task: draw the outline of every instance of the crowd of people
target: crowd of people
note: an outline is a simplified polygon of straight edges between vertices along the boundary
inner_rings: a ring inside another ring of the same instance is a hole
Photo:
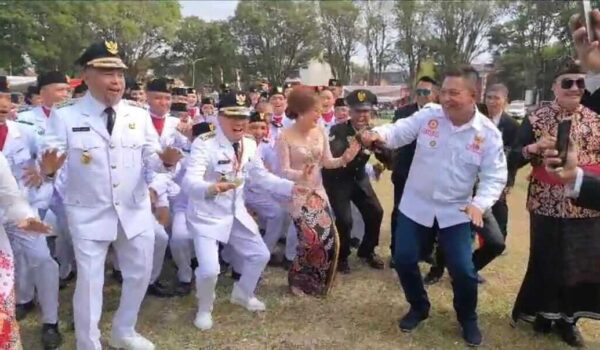
[[[151,350],[156,346],[134,329],[145,295],[163,298],[189,295],[195,289],[198,309],[193,324],[204,332],[212,328],[216,287],[219,274],[230,271],[234,282],[229,301],[255,313],[268,308],[254,292],[267,265],[280,266],[288,272],[289,291],[294,295],[327,296],[337,273],[351,274],[349,259],[353,246],[361,262],[374,269],[384,269],[386,264],[376,253],[384,211],[371,184],[390,169],[394,191],[390,266],[396,270],[410,309],[397,324],[403,332],[411,332],[429,316],[431,306],[424,286],[438,282],[446,267],[452,279],[454,306],[464,341],[472,347],[483,344],[477,316],[478,285],[486,280],[479,272],[504,251],[509,218],[507,201],[519,168],[531,164],[527,205],[530,215],[531,248],[528,268],[512,312],[512,321],[532,321],[534,331],[544,334],[556,329],[568,345],[579,347],[585,344],[576,324],[580,318],[600,319],[600,196],[600,102],[598,80],[600,56],[597,42],[587,40],[586,28],[573,23],[572,31],[580,63],[570,62],[556,72],[553,87],[555,101],[534,111],[521,125],[504,113],[509,91],[502,83],[489,86],[480,105],[477,72],[468,66],[446,72],[441,83],[429,76],[420,77],[414,89],[415,103],[396,110],[394,122],[373,127],[371,117],[378,98],[367,89],[357,89],[342,97],[341,84],[333,78],[326,87],[259,84],[244,92],[223,85],[217,100],[163,77],[128,87],[125,82],[126,66],[120,57],[118,44],[108,41],[92,44],[77,60],[84,84],[72,91],[63,72],[42,72],[28,96],[29,107],[12,106],[7,78],[0,79],[0,209],[3,225],[0,231],[0,348],[20,349],[18,322],[39,306],[42,325],[41,341],[45,349],[58,349],[63,341],[58,318],[59,291],[75,279],[72,307],[77,350],[101,349],[99,322],[103,310],[102,297],[107,256],[112,266],[112,276],[122,284],[120,304],[113,318],[108,345],[120,349]],[[556,148],[558,123],[571,120],[569,151],[561,155]],[[175,288],[159,279],[168,252],[178,270]],[[427,261],[432,268],[423,278],[417,263]]]

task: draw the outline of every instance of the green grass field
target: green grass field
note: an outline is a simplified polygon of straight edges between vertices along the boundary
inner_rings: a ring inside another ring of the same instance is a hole
[[[312,350],[322,349],[357,350],[380,349],[465,349],[452,307],[452,294],[448,275],[439,284],[428,288],[433,307],[430,318],[412,334],[401,333],[397,327],[397,319],[408,310],[395,272],[387,268],[381,272],[370,269],[354,258],[350,261],[354,272],[347,276],[338,275],[332,294],[326,298],[296,297],[288,294],[286,274],[279,268],[268,268],[257,293],[266,303],[268,308],[266,313],[254,315],[228,303],[232,281],[227,277],[221,277],[217,293],[218,297],[213,314],[215,325],[211,331],[204,333],[197,330],[192,324],[196,309],[194,296],[162,300],[147,296],[142,308],[137,329],[155,343],[158,349],[176,350],[193,349],[299,349]],[[484,349],[516,349],[535,350],[568,349],[556,335],[535,336],[529,324],[521,323],[514,329],[509,324],[509,315],[526,267],[529,241],[527,212],[525,208],[525,182],[523,172],[515,189],[510,198],[510,227],[507,254],[500,257],[482,272],[488,282],[480,288],[479,305],[480,325],[484,333]],[[391,184],[387,173],[375,188],[386,211],[378,252],[387,259],[389,255],[390,223],[389,216],[392,200]],[[111,318],[118,305],[120,287],[108,278],[105,288],[104,313],[101,323],[104,340],[109,338]],[[74,333],[67,328],[72,316],[71,301],[73,286],[61,292],[61,328],[65,336],[64,349],[74,349]],[[20,326],[25,350],[41,349],[39,341],[40,326],[35,315],[30,315]],[[580,322],[589,349],[600,349],[600,326],[590,321]],[[173,267],[169,262],[162,279],[174,279]]]

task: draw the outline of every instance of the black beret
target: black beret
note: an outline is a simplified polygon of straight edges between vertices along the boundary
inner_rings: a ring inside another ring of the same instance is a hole
[[[105,41],[103,42],[95,43],[88,47],[78,59],[75,63],[83,67],[127,69],[127,67],[119,56],[118,45],[116,42],[110,41]]]
[[[147,84],[146,89],[149,92],[153,92],[172,93],[171,89],[170,84],[168,79],[164,78],[156,78],[151,81]]]
[[[46,72],[39,75],[38,74],[37,81],[37,85],[38,89],[40,89],[45,86],[48,85],[58,83],[67,84],[69,83],[67,78],[65,74],[58,71],[49,71],[51,72]]]
[[[368,90],[364,89],[358,89],[351,92],[346,98],[346,100],[349,106],[354,109],[372,109],[377,103],[377,98],[375,94]]]
[[[176,103],[172,103],[170,108],[171,112],[186,112],[188,111],[186,103],[182,103],[178,102]]]

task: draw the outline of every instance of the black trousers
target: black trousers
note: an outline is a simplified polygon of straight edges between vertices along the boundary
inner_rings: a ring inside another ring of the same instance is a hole
[[[508,207],[506,199],[506,196],[503,195],[492,207],[492,212],[504,237],[505,241],[507,236],[508,212]]]
[[[393,182],[394,192],[394,196],[393,201],[394,199],[393,209],[391,213],[391,237],[390,248],[391,256],[394,257],[395,236],[397,224],[398,219],[400,212],[398,208],[402,196],[406,181],[404,180],[397,180]]]
[[[335,216],[335,221],[340,241],[340,245],[339,260],[342,261],[347,259],[350,254],[350,243],[353,224],[351,210],[351,203],[354,203],[362,216],[365,226],[365,233],[357,253],[361,257],[366,257],[372,254],[379,241],[380,230],[383,217],[383,209],[369,181],[368,177],[357,179],[335,179],[338,181],[328,181],[324,183],[329,200]]]
[[[504,251],[505,247],[505,239],[497,222],[491,210],[487,210],[483,216],[483,227],[479,228],[474,225],[471,225],[473,230],[479,234],[483,239],[483,245],[473,252],[473,261],[476,271],[480,271]],[[430,273],[441,275],[445,268],[445,260],[443,250],[438,248],[436,249],[435,262],[431,268]]]

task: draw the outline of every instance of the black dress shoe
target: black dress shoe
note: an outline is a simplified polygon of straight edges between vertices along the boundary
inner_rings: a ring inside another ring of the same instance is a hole
[[[562,340],[570,346],[572,347],[581,348],[585,346],[585,342],[578,328],[575,324],[569,323],[562,320],[556,322],[558,332],[561,336]]]
[[[371,253],[365,256],[360,256],[359,254],[359,258],[367,263],[371,268],[378,269],[384,269],[385,264],[383,260],[378,256],[375,253]]]
[[[281,265],[284,270],[289,271],[292,265],[292,261],[284,257],[283,262],[282,260],[282,265]]]
[[[113,280],[120,284],[122,284],[123,283],[123,279],[122,274],[120,270],[113,269],[111,276]]]
[[[35,307],[35,302],[31,301],[26,303],[16,305],[15,313],[17,321],[20,321],[24,319],[29,313],[33,311]]]
[[[269,266],[276,267],[281,266],[282,262],[281,260],[276,257],[278,256],[272,255],[271,256],[269,260],[268,265]]]
[[[190,294],[192,289],[192,283],[190,282],[179,282],[177,286],[174,291],[174,294],[178,296],[186,296]]]
[[[357,249],[360,245],[361,241],[359,238],[353,237],[355,238],[351,238],[350,243],[350,247],[353,248]]]
[[[409,333],[413,331],[423,320],[427,319],[429,315],[429,311],[418,311],[412,308],[411,308],[406,315],[399,320],[398,325],[402,332]]]
[[[552,330],[552,320],[546,319],[538,315],[535,319],[533,323],[533,328],[534,332],[542,334],[547,334],[551,332]]]
[[[70,281],[74,280],[76,276],[75,272],[73,271],[72,271],[64,278],[60,278],[59,281],[59,289],[61,290],[67,287]]]
[[[147,294],[155,296],[161,298],[169,298],[174,296],[174,293],[166,286],[165,286],[158,281],[154,283],[149,285],[147,290]]]
[[[469,347],[479,347],[482,343],[482,335],[476,321],[471,321],[463,324],[462,327],[462,334],[463,338]]]
[[[58,328],[58,323],[54,324],[43,324],[42,333],[42,343],[45,350],[51,350],[58,349],[62,345],[63,341],[62,336]]]
[[[241,277],[241,273],[236,272],[232,267],[231,276],[231,278],[236,281],[239,281]]]
[[[198,262],[197,257],[196,259],[195,257],[191,259],[191,266],[192,270],[195,270],[198,266]]]
[[[443,276],[443,272],[441,273],[440,273],[436,271],[432,271],[430,270],[428,274],[423,278],[423,283],[426,285],[431,285],[435,284],[440,281],[441,277]]]
[[[348,274],[351,272],[350,267],[347,260],[341,260],[343,261],[339,261],[337,267],[337,271],[343,274]]]

